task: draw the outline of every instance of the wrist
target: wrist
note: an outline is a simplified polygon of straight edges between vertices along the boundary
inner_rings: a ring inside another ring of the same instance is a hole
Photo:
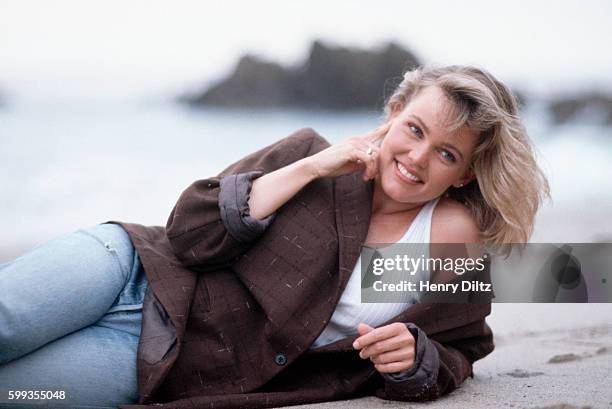
[[[306,184],[320,177],[320,175],[315,162],[312,159],[312,157],[308,157],[301,159],[295,163],[296,167],[297,167],[300,174],[306,178]]]

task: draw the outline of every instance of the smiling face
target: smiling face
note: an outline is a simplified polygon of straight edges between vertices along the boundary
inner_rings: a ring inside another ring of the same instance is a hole
[[[425,87],[406,105],[402,111],[394,114],[390,128],[380,148],[379,165],[379,174],[376,181],[385,196],[399,205],[413,203],[422,203],[433,199],[441,195],[452,185],[456,187],[469,182],[473,177],[469,167],[472,155],[477,143],[477,136],[465,127],[453,132],[446,130],[447,119],[451,106],[442,89],[436,86]]]

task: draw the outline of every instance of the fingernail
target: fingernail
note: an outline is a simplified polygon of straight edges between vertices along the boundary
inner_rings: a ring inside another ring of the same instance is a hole
[[[356,341],[353,343],[353,347],[356,349],[359,349],[360,345],[358,341]]]

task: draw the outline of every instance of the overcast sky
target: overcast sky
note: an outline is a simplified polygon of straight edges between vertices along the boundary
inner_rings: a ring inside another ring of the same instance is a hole
[[[612,84],[612,54],[608,49],[612,35],[612,1],[406,1],[243,1],[193,1],[109,0],[99,1],[65,0],[60,1],[0,0],[0,87],[16,94],[82,94],[155,95],[174,94],[215,80],[231,69],[240,55],[249,52],[287,64],[294,64],[305,58],[310,42],[317,38],[338,45],[371,47],[393,40],[412,50],[426,63],[472,63],[485,67],[503,80],[532,87],[552,88],[575,84]]]

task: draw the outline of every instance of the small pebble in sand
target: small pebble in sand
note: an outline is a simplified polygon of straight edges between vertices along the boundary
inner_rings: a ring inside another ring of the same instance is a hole
[[[537,376],[545,374],[542,372],[531,372],[521,369],[515,369],[514,371],[505,373],[503,374],[509,376],[516,378],[525,378]]]
[[[549,359],[548,363],[561,363],[574,361],[582,359],[580,356],[572,353],[567,353],[569,354],[564,354],[556,355]]]

